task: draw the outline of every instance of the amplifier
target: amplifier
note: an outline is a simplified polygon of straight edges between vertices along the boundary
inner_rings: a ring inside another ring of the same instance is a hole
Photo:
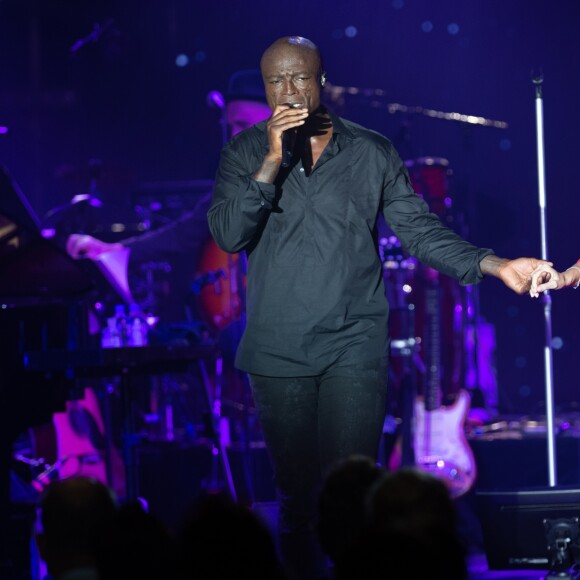
[[[518,489],[527,487],[548,485],[547,439],[545,435],[524,435],[519,439],[499,438],[489,440],[473,438],[469,441],[475,457],[478,474],[475,485],[477,489]],[[566,485],[580,484],[580,437],[566,435],[556,439],[556,456],[557,480],[559,484]]]
[[[156,442],[137,445],[139,494],[148,504],[150,512],[159,517],[170,530],[175,531],[179,529],[187,508],[193,504],[203,492],[217,488],[226,489],[221,465],[218,456],[212,454],[211,444],[187,444],[168,442]],[[275,491],[272,471],[265,447],[254,442],[248,451],[234,447],[227,448],[228,457],[238,501],[250,505],[256,502],[273,502],[275,498]]]

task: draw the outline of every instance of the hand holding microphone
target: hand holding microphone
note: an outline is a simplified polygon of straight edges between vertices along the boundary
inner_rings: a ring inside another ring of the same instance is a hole
[[[292,159],[294,146],[296,140],[297,128],[286,129],[282,134],[282,167],[286,167],[290,166]],[[292,109],[300,109],[302,105],[295,103],[287,105]]]
[[[309,113],[307,107],[299,103],[291,103],[285,102],[275,106],[273,113],[267,123],[269,149],[260,168],[253,174],[255,180],[273,184],[281,166],[288,167],[291,163],[294,145],[298,128],[305,123]]]
[[[308,109],[299,103],[284,103],[275,107],[274,114],[269,122],[270,140],[270,149],[272,153],[279,153],[279,158],[283,167],[287,167],[291,164],[293,150],[296,139],[297,130],[305,121],[308,114]]]

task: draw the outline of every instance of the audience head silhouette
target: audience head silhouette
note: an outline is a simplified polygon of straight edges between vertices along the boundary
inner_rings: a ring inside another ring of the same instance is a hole
[[[100,580],[125,580],[129,578],[137,578],[143,580],[171,579],[175,576],[174,550],[173,539],[167,528],[158,517],[146,511],[139,501],[123,504],[116,512],[108,529],[99,537],[98,554],[98,567]]]
[[[116,499],[110,489],[103,483],[93,478],[80,476],[67,479],[54,481],[45,489],[40,500],[40,528],[37,532],[36,539],[40,554],[52,576],[56,579],[63,574],[76,569],[96,568],[97,554],[97,537],[113,518],[117,507]]]
[[[356,540],[363,530],[367,519],[366,508],[367,498],[370,490],[386,473],[384,468],[378,466],[372,458],[366,456],[355,455],[341,461],[326,475],[319,497],[317,530],[321,545],[333,564],[339,566],[341,561],[352,547]]]
[[[179,537],[178,556],[178,572],[180,578],[200,580],[221,580],[225,578],[250,578],[264,580],[282,580],[284,577],[271,532],[258,516],[247,508],[233,502],[227,494],[204,494],[197,501],[186,518]]]
[[[362,577],[369,580],[383,578],[387,573],[389,577],[440,578],[447,580],[464,580],[468,577],[464,549],[458,538],[456,507],[443,481],[423,470],[407,467],[386,475],[370,492],[368,500],[368,524],[341,571],[340,580]]]

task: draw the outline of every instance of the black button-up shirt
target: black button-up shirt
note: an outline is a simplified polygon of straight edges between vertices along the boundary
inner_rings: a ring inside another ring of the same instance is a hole
[[[493,251],[475,247],[444,226],[422,198],[413,191],[406,167],[389,140],[377,133],[331,114],[334,135],[309,176],[299,159],[289,170],[281,170],[274,185],[258,182],[251,177],[261,165],[268,148],[266,125],[262,122],[232,138],[223,149],[215,182],[212,203],[208,215],[210,229],[218,245],[227,252],[246,251],[248,259],[246,298],[247,324],[237,352],[236,365],[243,371],[270,376],[308,376],[320,374],[333,365],[348,367],[376,367],[378,361],[386,357],[388,345],[388,306],[385,294],[382,264],[377,249],[376,228],[380,211],[405,249],[424,263],[466,284],[478,283],[482,277],[478,262]]]

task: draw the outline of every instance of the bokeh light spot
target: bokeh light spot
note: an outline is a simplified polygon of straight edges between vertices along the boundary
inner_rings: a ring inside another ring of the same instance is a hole
[[[500,140],[499,146],[500,150],[504,151],[508,151],[512,148],[512,144],[511,140],[507,138],[504,138]]]
[[[182,54],[178,54],[175,60],[175,63],[177,67],[184,67],[188,65],[189,63],[189,59],[188,55],[181,53]]]
[[[345,33],[346,37],[351,38],[357,37],[358,31],[356,27],[351,25],[352,26],[348,26],[345,30]]]

